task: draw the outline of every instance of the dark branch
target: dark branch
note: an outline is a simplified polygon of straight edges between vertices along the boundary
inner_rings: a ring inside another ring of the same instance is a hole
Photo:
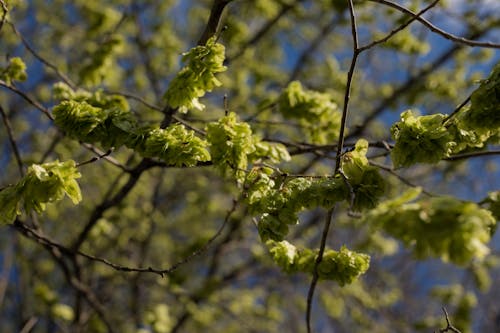
[[[459,37],[445,31],[435,26],[427,20],[421,17],[407,8],[396,3],[390,1],[384,0],[369,0],[369,1],[378,3],[386,5],[402,12],[406,14],[410,15],[423,24],[432,31],[451,41],[462,44],[470,46],[493,48],[500,49],[500,44],[489,42],[483,42],[477,41],[462,37]]]
[[[211,10],[209,19],[204,31],[198,41],[197,45],[203,45],[212,37],[217,34],[217,33],[221,27],[224,10],[229,3],[234,0],[214,0]]]
[[[450,331],[456,333],[461,333],[461,331],[456,328],[450,323],[449,316],[445,308],[443,307],[442,309],[444,313],[447,325],[445,328],[439,330],[440,333],[444,333]]]
[[[0,104],[0,111],[4,125],[7,131],[8,138],[11,145],[14,156],[18,165],[18,169],[21,177],[25,175],[24,174],[23,164],[19,150],[13,134],[12,127],[10,123],[9,119],[2,106]]]
[[[338,141],[337,146],[336,159],[335,163],[334,174],[338,173],[341,167],[341,157],[345,139],[344,135],[349,111],[349,105],[352,82],[357,60],[360,53],[357,28],[356,19],[354,8],[353,0],[348,0],[353,46],[353,53],[349,70],[347,76],[347,83],[344,98],[344,102]],[[311,333],[311,319],[312,305],[315,289],[319,278],[318,269],[319,265],[322,261],[327,239],[335,207],[328,212],[324,225],[318,256],[316,259],[313,272],[313,277],[309,289],[307,299],[307,305],[306,318],[307,332]]]

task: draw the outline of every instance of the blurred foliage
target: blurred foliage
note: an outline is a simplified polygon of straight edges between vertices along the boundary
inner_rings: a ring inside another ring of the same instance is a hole
[[[0,35],[0,104],[4,121],[0,133],[0,220],[1,282],[7,286],[0,294],[0,331],[19,332],[32,317],[37,319],[32,332],[304,332],[308,285],[316,272],[319,278],[312,316],[315,331],[356,332],[411,332],[446,327],[441,307],[449,310],[451,323],[463,332],[495,332],[496,307],[490,305],[499,297],[493,282],[499,278],[497,222],[500,214],[497,156],[475,158],[498,145],[500,70],[497,49],[471,47],[443,39],[416,22],[381,44],[360,54],[352,79],[344,149],[336,156],[352,50],[352,34],[347,1],[267,0],[229,2],[217,33],[198,46],[215,1],[41,0],[10,0]],[[489,39],[498,43],[498,7],[488,1],[440,1],[427,16],[446,31],[475,40]],[[383,37],[411,17],[372,1],[354,2],[361,46]],[[322,261],[316,263],[327,210],[335,209]],[[78,250],[116,265],[145,271],[120,271],[74,252]],[[415,13],[430,4],[428,0],[410,0],[404,5]],[[147,270],[177,268],[160,276]],[[58,250],[46,240],[61,244]]]

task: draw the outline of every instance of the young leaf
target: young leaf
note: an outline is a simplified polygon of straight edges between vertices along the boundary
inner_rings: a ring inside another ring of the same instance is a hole
[[[173,108],[178,108],[179,112],[185,113],[192,109],[203,110],[205,106],[199,102],[199,98],[204,96],[206,92],[210,92],[216,87],[220,86],[221,82],[216,78],[215,74],[225,71],[226,67],[223,64],[225,57],[225,49],[223,45],[216,42],[216,38],[212,36],[205,45],[196,46],[188,52],[183,54],[183,60],[186,64],[172,81],[164,95],[164,97],[168,105]]]
[[[421,116],[416,117],[411,110],[401,113],[401,120],[393,125],[391,128],[392,137],[396,142],[394,147],[391,152],[391,157],[395,167],[406,167],[418,163],[436,163],[449,154],[453,146],[453,138],[447,128],[443,125],[444,115],[440,114]]]

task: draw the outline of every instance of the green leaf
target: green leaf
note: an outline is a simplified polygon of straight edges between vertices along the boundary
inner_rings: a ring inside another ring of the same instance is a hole
[[[339,283],[340,286],[352,283],[355,279],[368,270],[370,262],[370,257],[367,255],[348,250],[345,246],[342,246],[339,252],[332,250],[326,250],[324,254],[323,258],[318,267],[318,274],[321,279],[333,280]]]
[[[64,162],[57,161],[40,165],[34,164],[29,167],[26,174],[16,185],[7,187],[0,191],[0,224],[6,224],[11,223],[15,220],[16,216],[21,214],[20,207],[23,206],[28,213],[33,210],[40,214],[45,210],[46,204],[61,200],[64,196],[68,196],[74,204],[78,204],[82,199],[79,186],[76,180],[82,176],[76,168],[75,162],[71,160]]]
[[[341,113],[338,109],[337,105],[328,94],[303,89],[299,81],[292,81],[281,95],[278,101],[278,111],[286,118],[298,120],[309,140],[315,143],[324,144],[337,140],[340,127]]]
[[[194,167],[198,162],[210,160],[210,155],[206,148],[207,142],[195,136],[194,132],[186,129],[182,124],[175,124],[165,129],[156,129],[152,130],[148,133],[144,143],[144,147],[143,156],[153,158],[157,158],[161,159],[170,165]]]
[[[412,203],[400,204],[402,200],[393,200],[382,204],[366,216],[365,221],[371,223],[376,227],[381,227],[390,235],[402,241],[407,246],[412,248],[416,256],[420,258],[433,257],[439,257],[443,260],[452,262],[459,265],[465,265],[475,258],[482,259],[490,252],[487,245],[491,238],[491,229],[497,224],[491,213],[472,202],[462,201],[452,197],[434,197]],[[415,193],[411,195],[405,194],[405,198],[412,198]]]
[[[386,187],[386,183],[384,179],[379,173],[377,168],[369,165],[368,159],[365,157],[368,150],[368,142],[362,138],[356,143],[354,151],[345,153],[342,157],[342,170],[347,178],[347,181],[352,188],[354,193],[354,204],[352,208],[353,210],[357,211],[374,208],[378,203],[380,198],[384,195]]]
[[[164,95],[164,97],[168,105],[173,108],[178,108],[179,112],[185,113],[192,109],[203,110],[205,106],[199,102],[199,98],[204,96],[206,92],[210,92],[216,87],[220,86],[221,82],[216,78],[215,74],[226,71],[226,67],[223,64],[225,57],[225,49],[223,45],[216,42],[215,36],[207,41],[206,45],[196,46],[188,52],[183,54],[183,60],[186,64],[172,81]]]
[[[269,243],[274,245],[269,250],[273,259],[278,265],[280,267],[286,272],[295,272],[297,269],[296,264],[298,253],[296,247],[286,241],[281,241],[279,242],[275,242]]]
[[[107,119],[107,114],[100,108],[94,107],[84,101],[80,102],[72,100],[69,101],[64,101],[58,105],[53,110],[54,120],[55,124],[65,132],[69,136],[78,140],[86,142],[99,142],[102,138],[91,132]]]
[[[321,279],[336,281],[341,286],[352,283],[355,279],[368,270],[370,259],[368,255],[357,253],[349,250],[343,245],[339,252],[329,249],[325,250],[322,261],[318,264],[318,274]],[[298,249],[293,245],[286,241],[269,241],[268,244],[270,253],[274,261],[287,273],[304,272],[313,274],[315,264],[318,252],[308,249]]]
[[[252,131],[249,124],[244,122],[238,122],[235,113],[231,112],[226,116],[222,118],[217,122],[209,123],[206,128],[207,134],[207,140],[210,144],[210,151],[212,156],[212,160],[215,166],[220,170],[223,175],[233,175],[241,183],[244,179],[246,170],[248,166],[249,159],[249,155],[255,152],[255,140],[252,135]]]
[[[58,304],[54,304],[51,308],[52,315],[57,318],[61,319],[65,321],[70,322],[73,320],[74,316],[75,315],[72,307],[68,305],[61,303],[56,303]]]
[[[9,85],[14,81],[25,81],[27,78],[26,70],[26,66],[22,59],[18,57],[9,58],[9,62],[7,66],[3,68],[0,68],[0,79],[4,81]]]
[[[21,183],[24,205],[26,211],[34,210],[39,213],[45,210],[45,204],[61,200],[66,195],[71,199],[74,204],[79,203],[82,199],[80,190],[78,184],[75,179],[81,178],[81,174],[77,171],[75,162],[71,160],[64,162],[57,161],[40,165],[35,164],[29,167],[27,172]]]
[[[394,124],[391,128],[392,137],[396,142],[391,152],[391,157],[395,167],[407,167],[417,163],[436,163],[449,154],[454,146],[453,138],[443,123],[446,115],[438,114],[415,117],[412,111],[408,110],[401,114],[401,121]]]

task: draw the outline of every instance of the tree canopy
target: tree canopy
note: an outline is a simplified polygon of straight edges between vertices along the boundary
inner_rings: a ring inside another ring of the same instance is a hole
[[[492,283],[500,279],[497,223],[500,218],[499,156],[500,126],[500,7],[495,0],[319,0],[216,0],[188,1],[0,0],[0,108],[2,119],[0,173],[0,331],[25,332],[445,332],[494,332],[500,329],[499,291]]]

